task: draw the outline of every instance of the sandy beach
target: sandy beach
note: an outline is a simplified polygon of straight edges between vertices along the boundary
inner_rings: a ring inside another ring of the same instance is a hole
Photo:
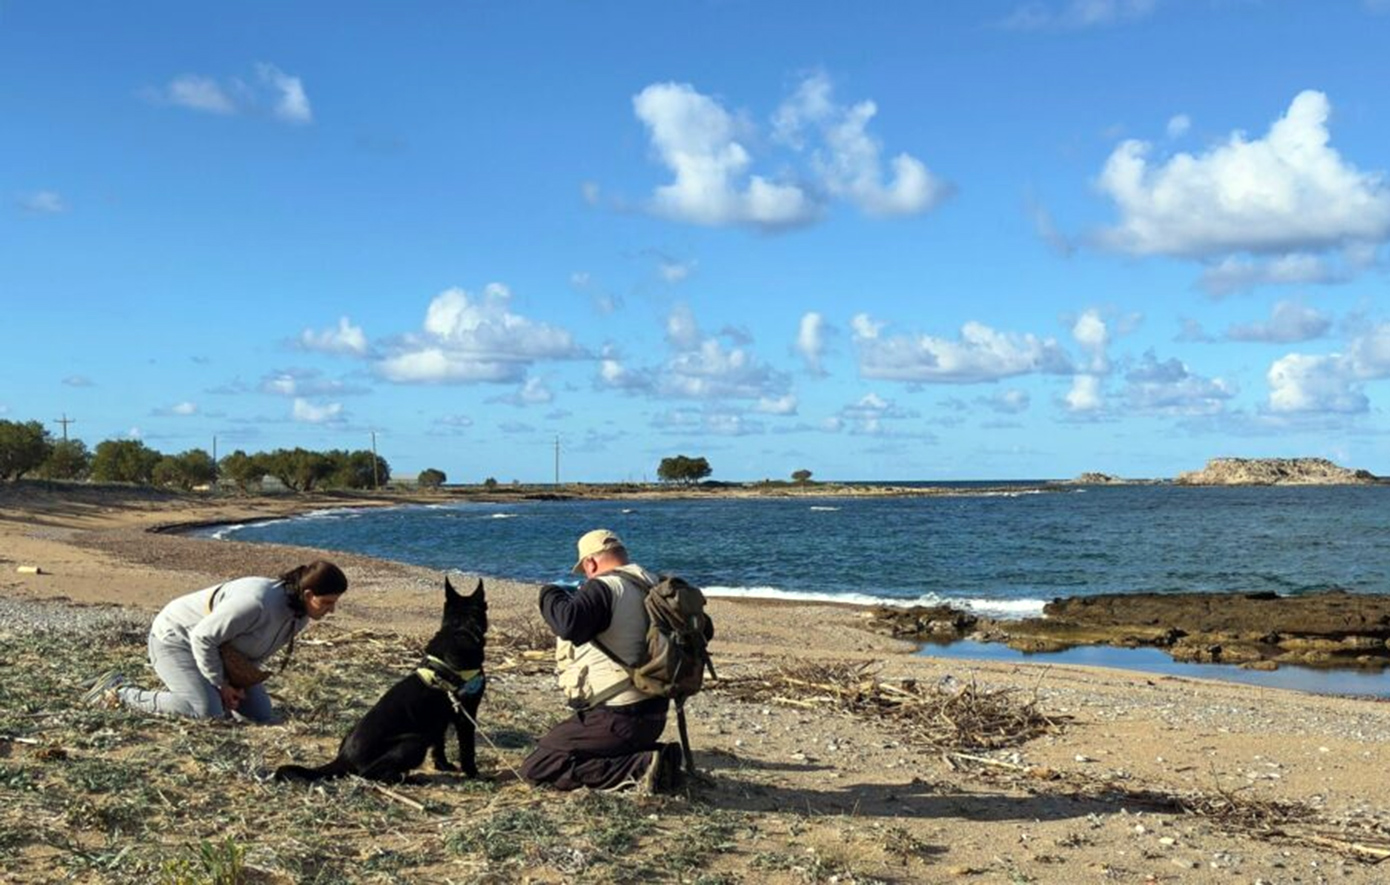
[[[486,583],[496,658],[480,724],[495,733],[479,748],[487,789],[442,776],[393,788],[399,799],[373,794],[390,822],[353,829],[321,853],[327,881],[1056,882],[1381,882],[1388,874],[1377,862],[1390,854],[1390,816],[1382,786],[1390,755],[1390,704],[1085,667],[938,660],[913,654],[917,646],[868,631],[864,612],[852,607],[711,600],[720,681],[691,702],[691,742],[709,779],[672,798],[610,797],[637,810],[631,840],[603,847],[573,828],[578,797],[537,791],[507,778],[542,729],[565,713],[537,640],[536,587],[482,576]],[[81,642],[81,612],[115,612],[136,626],[173,596],[237,575],[276,573],[322,551],[191,538],[165,530],[176,525],[267,518],[328,506],[377,506],[398,501],[315,497],[219,499],[31,487],[0,489],[0,634],[8,704],[42,642]],[[140,881],[155,856],[177,857],[205,837],[233,833],[246,852],[247,881],[305,881],[283,836],[244,816],[211,826],[207,815],[164,810],[174,825],[135,839],[100,813],[111,796],[94,796],[91,815],[72,815],[45,805],[38,784],[60,782],[64,767],[176,744],[188,725],[112,712],[81,712],[89,734],[106,728],[131,739],[108,744],[71,737],[85,671],[53,676],[61,691],[42,703],[24,695],[25,714],[6,718],[0,748],[0,880]],[[296,665],[331,674],[335,656],[371,647],[388,661],[408,660],[412,646],[438,622],[439,572],[330,551],[353,583],[337,613],[312,632]],[[314,793],[266,783],[268,771],[291,758],[329,757],[341,731],[290,720],[283,726],[235,729],[254,751],[254,763],[229,770],[201,757],[183,767],[184,789],[207,787],[271,813],[365,789],[344,782]],[[1023,741],[999,734],[975,748],[942,748],[926,722],[883,712],[892,691],[923,697],[971,692],[1035,710],[1049,725]],[[514,819],[518,809],[555,821],[552,834],[505,856],[447,835],[445,821]],[[344,722],[368,708],[378,689],[343,686]],[[689,831],[702,856],[685,864],[671,861],[671,834]],[[303,707],[313,689],[285,677],[271,692]],[[144,635],[131,626],[115,653],[138,661]],[[113,857],[127,841],[132,847],[111,865],[76,862],[104,845]],[[387,848],[415,859],[386,867],[366,863]],[[868,685],[853,703],[835,703],[853,684]],[[36,635],[25,618],[55,618]]]

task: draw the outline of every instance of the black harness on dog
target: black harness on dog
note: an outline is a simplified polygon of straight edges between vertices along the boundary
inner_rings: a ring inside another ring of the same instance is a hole
[[[414,673],[427,687],[443,691],[447,694],[456,712],[461,710],[463,698],[481,695],[486,685],[486,677],[482,668],[467,670],[456,670],[444,661],[432,655],[426,655],[424,662]]]

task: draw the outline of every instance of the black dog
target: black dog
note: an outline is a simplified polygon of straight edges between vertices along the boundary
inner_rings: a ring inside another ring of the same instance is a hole
[[[471,596],[458,595],[446,577],[442,626],[426,645],[426,657],[420,668],[391,687],[345,737],[334,760],[316,768],[294,765],[281,765],[274,774],[277,780],[312,781],[351,774],[378,781],[397,782],[423,763],[428,749],[431,753],[435,769],[441,771],[462,771],[467,777],[478,777],[475,754],[475,719],[485,686],[483,671],[484,634],[487,628],[486,602],[481,579]],[[455,724],[459,747],[459,765],[447,762],[445,741],[448,724]]]

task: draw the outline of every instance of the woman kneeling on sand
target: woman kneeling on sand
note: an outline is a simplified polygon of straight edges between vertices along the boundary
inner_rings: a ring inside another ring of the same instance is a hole
[[[146,691],[127,684],[124,676],[113,671],[100,676],[83,698],[90,704],[198,718],[221,718],[230,714],[262,724],[273,719],[269,696],[261,683],[269,674],[260,668],[278,649],[287,648],[278,670],[282,671],[289,662],[296,634],[333,611],[348,583],[345,574],[332,562],[317,560],[275,578],[242,577],[179,597],[168,603],[154,619],[148,639],[149,660],[168,690]]]

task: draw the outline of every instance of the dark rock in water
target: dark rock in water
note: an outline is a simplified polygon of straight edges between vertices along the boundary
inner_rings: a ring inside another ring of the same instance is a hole
[[[1265,661],[1328,667],[1378,667],[1390,665],[1390,596],[1350,594],[1338,589],[1294,597],[1282,597],[1272,593],[1228,594],[1116,594],[1055,600],[1044,607],[1045,618],[1000,624],[1010,645],[1074,640],[1073,644],[1103,644],[1131,647],[1136,643],[1165,649],[1178,661],[1226,663],[1253,666]]]
[[[1210,460],[1204,469],[1180,474],[1173,482],[1180,485],[1324,485],[1367,484],[1379,482],[1377,477],[1366,470],[1343,468],[1323,458],[1266,459],[1216,458]]]
[[[973,629],[979,620],[974,615],[945,605],[933,606],[915,606],[904,609],[886,606],[876,606],[870,610],[870,626],[877,631],[901,638],[934,639],[938,640],[961,638]]]
[[[1353,634],[1390,638],[1390,597],[1348,593],[1336,590],[1285,598],[1272,593],[1232,594],[1187,593],[1177,594],[1112,594],[1056,600],[1043,607],[1047,620],[1097,627],[1150,626],[1176,629],[1188,634],[1213,632],[1272,634],[1309,637],[1338,637]]]
[[[1263,592],[1244,594],[1115,594],[1057,599],[1046,605],[1044,618],[1000,622],[943,606],[904,608],[878,607],[870,611],[870,626],[878,632],[923,641],[948,642],[967,637],[980,642],[999,642],[1025,652],[1051,652],[1084,645],[1108,645],[1127,648],[1152,647],[1165,650],[1177,661],[1232,664],[1252,669],[1273,669],[1283,664],[1323,667],[1376,668],[1390,666],[1390,596],[1354,594],[1333,590],[1290,598]]]

